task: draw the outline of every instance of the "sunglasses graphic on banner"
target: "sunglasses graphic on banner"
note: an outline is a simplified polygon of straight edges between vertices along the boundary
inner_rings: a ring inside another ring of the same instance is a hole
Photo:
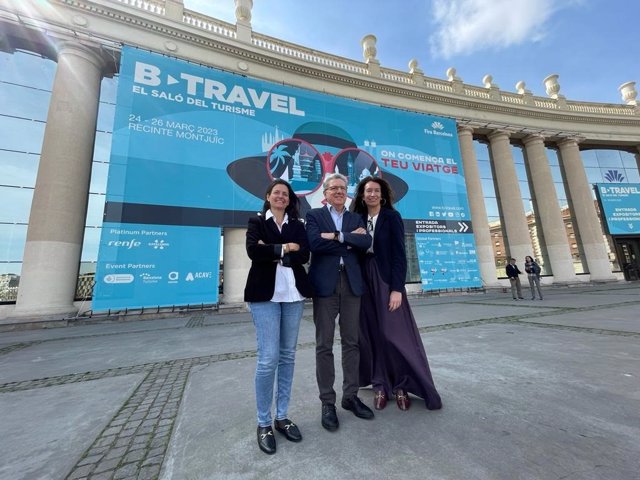
[[[341,173],[348,178],[348,204],[355,195],[355,189],[360,179],[368,175],[384,177],[390,184],[395,194],[396,201],[400,201],[408,190],[408,185],[399,177],[389,170],[382,172],[375,158],[376,153],[368,148],[376,148],[376,143],[371,140],[363,140],[366,150],[359,148],[349,133],[339,126],[326,122],[311,121],[298,126],[289,139],[281,137],[277,128],[264,132],[261,142],[263,148],[262,153],[237,159],[227,165],[227,171],[231,180],[258,199],[263,199],[265,190],[274,179],[282,179],[290,183],[300,200],[300,210],[303,215],[309,208],[320,207],[326,203],[322,186],[323,181],[330,173]],[[272,140],[267,144],[267,138]]]
[[[349,147],[338,150],[334,155],[328,151],[321,153],[310,143],[304,140],[295,138],[288,138],[275,143],[268,153],[266,159],[266,167],[271,179],[283,179],[290,183],[297,195],[301,197],[312,194],[322,187],[325,176],[338,172],[348,178],[347,195],[353,197],[359,181],[368,176],[381,176],[381,171],[375,158],[369,153],[357,147]]]

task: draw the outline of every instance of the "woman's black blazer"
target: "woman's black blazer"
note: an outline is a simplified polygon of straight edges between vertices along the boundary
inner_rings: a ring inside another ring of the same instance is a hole
[[[404,225],[401,215],[395,210],[387,208],[382,208],[379,213],[375,228],[373,239],[373,248],[376,261],[380,275],[384,281],[389,286],[391,291],[396,291],[403,292],[405,289],[405,281],[407,269],[407,262],[406,258]],[[366,223],[368,217],[366,213],[362,216]]]
[[[282,244],[292,242],[300,245],[300,250],[286,254],[283,259],[283,264],[291,266],[294,274],[296,287],[303,297],[313,297],[313,291],[305,269],[303,265],[309,260],[310,253],[308,241],[304,225],[300,220],[290,220],[285,224],[280,233],[273,217],[268,220],[263,215],[250,218],[246,235],[246,247],[248,255],[252,262],[248,276],[243,299],[248,302],[257,302],[270,301],[274,294],[277,263],[281,258]],[[261,239],[263,244],[258,243]]]

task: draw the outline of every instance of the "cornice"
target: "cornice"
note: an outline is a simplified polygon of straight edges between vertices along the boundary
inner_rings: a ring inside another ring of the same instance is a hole
[[[201,47],[241,60],[247,60],[259,65],[338,85],[344,85],[389,96],[448,107],[456,108],[476,115],[465,114],[464,118],[478,117],[477,113],[487,113],[507,116],[516,124],[520,124],[519,119],[545,120],[580,124],[640,127],[640,116],[623,117],[598,114],[581,114],[558,110],[545,110],[535,107],[499,103],[495,101],[438,92],[425,91],[417,87],[394,85],[383,79],[370,79],[310,64],[304,64],[261,51],[254,47],[226,37],[215,37],[188,25],[176,22],[158,15],[121,4],[112,4],[106,5],[96,2],[76,0],[59,0],[55,3],[74,10],[119,23],[124,26],[143,29],[193,45]],[[122,45],[122,40],[107,32],[95,32],[97,36]],[[428,105],[413,104],[411,110],[428,113]],[[407,109],[395,103],[379,101],[392,108]],[[138,47],[158,51],[154,46],[139,44]],[[189,59],[194,62],[219,67],[196,59]],[[292,84],[297,87],[308,88],[300,84]],[[169,56],[175,53],[159,52]],[[451,116],[462,117],[454,112]]]

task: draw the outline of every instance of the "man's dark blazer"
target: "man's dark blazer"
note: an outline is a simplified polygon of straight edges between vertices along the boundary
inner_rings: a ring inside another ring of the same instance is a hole
[[[250,218],[246,235],[246,247],[248,255],[252,262],[248,276],[243,299],[248,302],[259,302],[270,301],[274,294],[277,263],[281,260],[282,244],[292,242],[300,245],[300,250],[286,254],[282,259],[284,263],[290,264],[294,274],[296,287],[303,297],[313,297],[313,291],[305,269],[303,265],[308,261],[310,255],[309,246],[304,226],[301,220],[290,220],[282,226],[282,234],[278,229],[273,216],[267,221],[263,215]],[[265,244],[259,244],[260,239]]]
[[[326,297],[334,294],[338,282],[340,259],[342,257],[351,290],[354,295],[359,296],[363,294],[364,288],[361,270],[359,263],[359,256],[371,245],[371,236],[367,234],[355,234],[351,232],[359,227],[365,228],[365,224],[360,216],[345,209],[342,220],[342,226],[343,242],[323,239],[321,233],[335,232],[336,227],[327,206],[319,208],[311,209],[307,214],[306,218],[307,222],[306,226],[312,257],[309,273],[310,280],[317,296]]]
[[[404,224],[400,215],[396,210],[392,210],[388,208],[382,208],[379,212],[375,227],[373,238],[373,248],[375,256],[375,260],[381,277],[389,286],[391,291],[403,292],[405,288],[405,283],[407,267],[405,244]],[[366,221],[369,216],[365,213],[362,218]]]
[[[518,278],[518,276],[522,273],[517,266],[517,265],[509,263],[506,267],[506,273],[509,278]]]

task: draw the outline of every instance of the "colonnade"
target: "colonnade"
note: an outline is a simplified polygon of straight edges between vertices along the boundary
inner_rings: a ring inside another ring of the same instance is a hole
[[[98,50],[79,43],[67,42],[59,48],[57,71],[54,81],[30,217],[17,302],[12,316],[16,318],[68,314],[77,311],[73,304],[81,253],[86,213],[101,82],[105,64]],[[543,234],[555,282],[570,282],[576,280],[571,259],[570,249],[545,151],[544,138],[537,134],[522,139],[531,176],[532,189],[539,209],[537,215]],[[600,281],[613,279],[600,225],[594,205],[590,186],[580,157],[578,137],[567,137],[557,143],[566,174],[568,194],[571,198],[591,280]],[[488,138],[509,255],[521,259],[533,251],[510,145],[510,133],[505,130],[495,130],[488,134]],[[494,255],[477,160],[473,146],[473,127],[460,125],[458,132],[481,276],[484,286],[498,286]],[[244,229],[226,228],[224,236],[224,282],[223,303],[241,302],[249,262],[244,253]]]
[[[530,174],[531,189],[537,205],[536,217],[542,232],[541,237],[548,255],[554,283],[569,283],[577,281],[572,259],[570,246],[546,152],[544,136],[533,134],[525,137],[521,140],[525,150],[525,158]],[[556,143],[566,177],[567,196],[572,199],[572,205],[576,226],[581,238],[591,281],[608,281],[616,279],[612,273],[603,234],[594,204],[592,193],[580,156],[579,137],[566,137]],[[532,244],[511,148],[510,132],[497,129],[487,135],[495,176],[495,183],[501,216],[504,220],[504,233],[507,256],[522,260],[534,250]],[[463,125],[458,128],[461,152],[482,280],[484,285],[488,286],[496,284],[495,262],[479,172],[473,146],[473,128]]]

